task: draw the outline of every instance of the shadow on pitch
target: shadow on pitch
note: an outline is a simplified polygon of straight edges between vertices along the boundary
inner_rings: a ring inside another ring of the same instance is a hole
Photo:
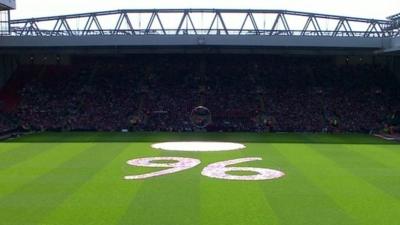
[[[118,132],[43,132],[24,135],[1,141],[4,143],[18,142],[33,143],[84,143],[97,142],[101,143],[136,142],[153,142],[186,141],[221,141],[228,142],[251,143],[292,143],[339,144],[397,144],[399,142],[387,141],[377,137],[365,134],[337,134],[315,133],[244,133],[238,132],[216,133],[199,132],[187,133],[159,132],[130,132],[126,133]]]

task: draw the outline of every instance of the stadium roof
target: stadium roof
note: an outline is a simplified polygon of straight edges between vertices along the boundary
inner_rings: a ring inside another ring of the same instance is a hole
[[[3,10],[7,10],[14,9],[16,8],[16,4],[15,0],[0,0],[0,11]]]
[[[389,29],[393,21],[363,18],[283,10],[219,9],[127,9],[121,10],[106,11],[35,18],[11,20],[11,34],[17,36],[41,36],[108,35],[122,35],[153,34],[176,35],[182,34],[189,35],[207,34],[246,35],[252,34],[273,36],[273,35],[296,36],[343,36],[386,37],[400,34]],[[80,25],[75,26],[80,21]]]
[[[400,13],[393,15],[388,17],[387,19],[392,20],[399,20],[400,18]]]
[[[0,47],[34,47],[38,48],[47,47],[132,47],[136,48],[153,47],[200,47],[209,46],[214,47],[275,48],[316,49],[345,49],[349,50],[362,49],[371,52],[385,52],[400,48],[400,28],[390,19],[384,20],[283,10],[221,9],[122,9],[116,10],[34,18],[10,20],[10,33],[3,38]]]

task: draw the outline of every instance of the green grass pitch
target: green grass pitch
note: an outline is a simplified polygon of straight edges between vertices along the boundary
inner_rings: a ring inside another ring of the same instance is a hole
[[[366,135],[290,134],[263,134],[229,133],[225,134],[199,133],[182,134],[166,133],[45,133],[26,136],[10,141],[0,142],[0,225],[7,225],[396,225],[400,224],[400,145],[393,142],[388,142]],[[201,175],[202,169],[212,163],[245,157],[263,157],[262,161],[247,162],[235,166],[243,166],[275,169],[284,172],[285,176],[279,179],[262,181],[233,181],[209,178]],[[163,170],[159,168],[131,167],[126,162],[131,159],[156,156],[187,157],[201,160],[201,164],[191,169],[172,174],[141,180],[123,180],[124,176]],[[152,149],[150,145],[155,142],[180,140],[232,141],[244,144],[248,147],[241,151],[218,152],[171,152]]]

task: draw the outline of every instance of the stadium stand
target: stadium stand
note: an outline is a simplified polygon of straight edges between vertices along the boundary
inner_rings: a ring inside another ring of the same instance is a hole
[[[342,62],[338,63],[336,57],[320,56],[234,55],[131,55],[123,57],[100,57],[78,56],[70,65],[46,66],[25,65],[20,67],[8,85],[15,85],[15,81],[23,77],[18,94],[19,101],[14,111],[0,114],[2,118],[10,117],[14,119],[0,120],[0,131],[19,127],[29,130],[79,130],[118,131],[125,129],[140,131],[190,131],[197,130],[189,119],[192,108],[204,104],[212,113],[212,123],[205,129],[209,131],[265,131],[288,132],[319,132],[324,131],[347,132],[378,132],[391,124],[389,117],[400,110],[400,96],[397,79],[384,65]]]

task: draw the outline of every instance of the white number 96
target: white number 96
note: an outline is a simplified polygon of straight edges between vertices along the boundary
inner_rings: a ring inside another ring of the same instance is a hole
[[[262,160],[262,158],[253,157],[251,158],[243,158],[213,163],[204,168],[201,174],[208,177],[213,178],[229,180],[243,180],[247,181],[252,180],[267,180],[280,178],[285,175],[282,171],[263,168],[245,167],[226,167],[228,166],[240,163]],[[125,176],[124,179],[128,180],[143,179],[170,174],[189,169],[194,167],[201,163],[198,159],[178,157],[151,157],[149,158],[134,159],[127,162],[130,165],[135,166],[148,167],[169,168],[160,171],[138,175]],[[231,175],[226,172],[247,172],[245,171],[256,173],[253,175]],[[169,162],[165,163],[156,163],[156,161],[177,161],[172,163]]]

